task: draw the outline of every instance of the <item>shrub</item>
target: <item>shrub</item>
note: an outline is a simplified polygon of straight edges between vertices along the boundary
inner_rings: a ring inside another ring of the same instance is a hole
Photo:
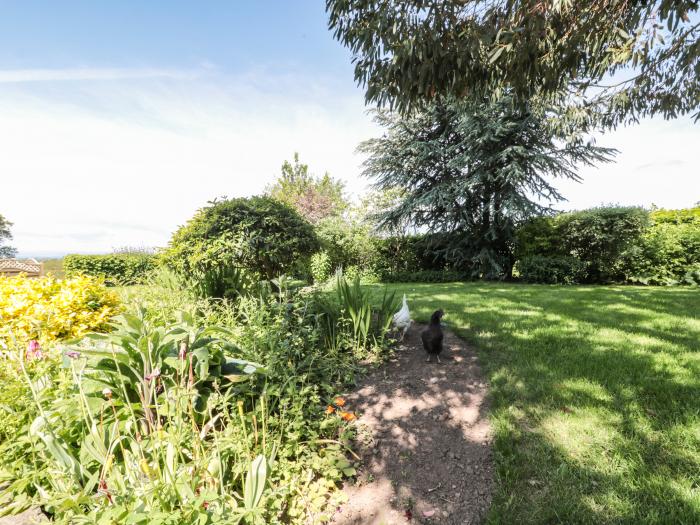
[[[49,276],[32,279],[24,277],[0,277],[0,347],[11,348],[17,345],[24,346],[29,340],[36,339],[44,344],[67,338],[80,337],[91,331],[105,329],[112,316],[116,315],[120,309],[120,302],[116,294],[106,289],[99,279],[81,276],[63,280],[59,280]]]
[[[289,206],[269,197],[253,197],[216,201],[199,210],[191,220],[175,232],[167,249],[162,256],[165,263],[182,276],[205,276],[213,282],[209,287],[217,297],[227,290],[226,278],[230,276],[231,268],[244,269],[252,279],[261,278],[270,280],[283,273],[302,274],[307,272],[309,258],[320,246],[311,225]]]
[[[362,284],[375,284],[381,281],[379,274],[371,267],[363,267],[352,265],[342,269],[342,272],[346,278],[352,281],[359,279]]]
[[[124,285],[141,284],[146,280],[149,274],[156,266],[156,260],[154,255],[146,253],[116,253],[104,255],[67,255],[63,261],[63,268],[66,276],[71,277],[79,275],[84,275],[101,278],[108,284],[115,285]]]
[[[161,314],[141,311],[118,319],[114,333],[84,341],[64,354],[65,369],[46,370],[47,362],[27,364],[24,384],[11,384],[12,397],[0,395],[0,402],[9,401],[15,428],[0,427],[0,437],[13,432],[12,439],[0,440],[0,514],[21,510],[29,505],[40,505],[53,514],[55,523],[121,523],[125,522],[286,524],[297,525],[318,521],[324,511],[336,509],[338,482],[356,472],[344,454],[353,429],[342,417],[353,412],[333,413],[338,386],[353,380],[359,355],[367,355],[367,347],[382,341],[396,306],[387,295],[381,306],[367,310],[369,295],[355,284],[332,301],[333,328],[339,333],[338,346],[328,345],[322,326],[326,317],[317,302],[326,295],[298,296],[287,293],[284,283],[278,283],[276,293],[258,297],[242,297],[232,309],[229,301],[197,301],[197,316],[180,315],[180,322],[163,321]],[[367,345],[362,352],[353,351],[355,342]]]
[[[577,258],[588,265],[586,281],[600,283],[624,280],[623,255],[627,249],[639,243],[643,234],[650,224],[648,211],[637,207],[603,207],[563,214],[556,218],[557,228],[566,253]]]
[[[377,270],[385,281],[388,276],[402,273],[411,273],[425,271],[440,271],[450,268],[447,258],[447,253],[452,240],[449,235],[432,234],[430,235],[419,235],[399,237],[377,238],[375,242],[377,246],[378,258]]]
[[[700,206],[692,208],[674,210],[658,209],[654,210],[649,214],[655,224],[667,223],[674,224],[691,224],[700,225]]]
[[[580,283],[585,279],[587,272],[587,264],[573,257],[559,256],[551,256],[551,257],[536,255],[524,257],[524,258],[518,261],[516,268],[520,278],[526,282],[552,284],[575,284]]]
[[[470,275],[464,272],[453,270],[422,270],[411,272],[398,272],[391,274],[385,275],[382,280],[384,282],[430,282],[435,283],[466,281],[470,279]]]
[[[518,228],[516,235],[515,256],[517,261],[532,255],[549,256],[567,255],[565,246],[561,237],[561,233],[557,228],[556,217],[536,217],[527,221]]]
[[[330,278],[332,270],[331,261],[328,252],[322,251],[312,255],[310,262],[310,271],[314,283],[325,283]]]
[[[682,283],[693,284],[693,271],[700,263],[700,222],[684,221],[678,222],[665,220],[654,225],[645,232],[638,244],[627,251],[624,258],[624,264],[626,280],[635,283],[658,285],[668,285]]]
[[[351,266],[355,266],[372,270],[376,265],[378,256],[374,240],[369,226],[359,221],[348,221],[338,217],[322,219],[315,228],[323,249],[328,257],[331,274],[341,268],[346,269]]]
[[[634,207],[601,207],[580,211],[563,213],[551,218],[538,218],[527,222],[518,230],[516,253],[521,262],[526,257],[536,255],[547,257],[573,257],[585,264],[587,269],[582,281],[594,283],[620,282],[625,280],[625,253],[638,244],[650,224],[648,212],[642,208]]]

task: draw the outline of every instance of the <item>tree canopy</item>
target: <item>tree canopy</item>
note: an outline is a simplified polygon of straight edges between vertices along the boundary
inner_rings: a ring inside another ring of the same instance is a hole
[[[281,174],[274,184],[266,189],[268,195],[295,208],[304,218],[313,223],[325,218],[340,215],[348,207],[343,194],[344,186],[342,181],[334,179],[327,173],[320,177],[315,176],[309,172],[309,166],[300,162],[298,153],[294,153],[293,163],[285,161],[281,168]]]
[[[374,180],[375,187],[383,189],[402,188],[404,199],[383,213],[381,225],[388,226],[408,220],[420,228],[451,236],[444,256],[458,269],[470,271],[476,276],[491,278],[510,275],[513,261],[514,228],[527,218],[550,212],[549,204],[563,199],[549,179],[557,177],[577,180],[577,165],[609,161],[616,151],[580,141],[561,141],[547,128],[545,115],[523,110],[513,110],[509,100],[503,99],[497,102],[441,101],[428,105],[424,110],[405,115],[387,111],[377,111],[376,121],[387,129],[383,137],[365,141],[359,149],[369,155],[364,165],[364,174]]]
[[[0,257],[5,257],[10,258],[15,257],[17,253],[16,249],[4,243],[12,239],[12,236],[10,228],[13,225],[2,215],[0,215]]]
[[[563,0],[326,0],[329,26],[337,39],[353,52],[356,80],[366,87],[366,101],[405,110],[440,95],[480,97],[509,93],[515,102],[522,104],[537,96],[569,106],[571,119],[609,126],[656,114],[669,118],[690,113],[700,119],[700,22],[697,0],[655,0],[651,1],[603,0],[585,3]]]

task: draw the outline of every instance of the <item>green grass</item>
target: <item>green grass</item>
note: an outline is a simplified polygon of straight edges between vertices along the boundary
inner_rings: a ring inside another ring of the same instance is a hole
[[[406,293],[415,319],[425,322],[433,310],[441,306],[446,312],[445,323],[477,348],[491,387],[491,417],[494,429],[494,451],[497,470],[497,485],[489,523],[700,523],[700,290],[688,288],[514,285],[510,284],[452,283],[388,285],[399,294]]]

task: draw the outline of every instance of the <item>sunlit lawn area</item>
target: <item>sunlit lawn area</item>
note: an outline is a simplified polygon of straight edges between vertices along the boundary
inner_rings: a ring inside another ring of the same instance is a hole
[[[489,520],[494,523],[700,523],[700,291],[689,288],[670,288],[521,285],[471,283],[390,285],[398,294],[407,293],[416,320],[425,322],[433,310],[441,306],[446,312],[445,323],[477,348],[492,388],[492,415],[498,486]]]

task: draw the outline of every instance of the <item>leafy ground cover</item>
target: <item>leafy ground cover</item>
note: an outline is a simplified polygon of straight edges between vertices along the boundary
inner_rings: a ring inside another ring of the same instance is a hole
[[[408,295],[415,320],[426,321],[433,310],[441,306],[446,312],[445,323],[478,349],[491,387],[497,486],[488,522],[495,523],[700,523],[700,294],[696,289],[676,288],[517,285],[497,283],[410,284],[391,285],[391,290]]]
[[[15,337],[0,372],[0,516],[38,505],[57,523],[209,524],[220,523],[271,524],[324,523],[340,501],[339,485],[343,478],[356,475],[348,445],[353,432],[354,409],[336,394],[353,381],[361,362],[379,360],[386,354],[388,325],[397,306],[393,296],[382,295],[376,305],[370,304],[368,290],[339,278],[334,295],[300,289],[284,278],[260,285],[256,293],[229,300],[199,299],[161,278],[161,284],[109,290],[123,297],[123,313],[115,318],[108,333],[93,334],[79,341],[63,339],[24,342]],[[76,318],[92,308],[81,303],[73,309]],[[38,317],[30,312],[21,316],[26,323]],[[12,281],[7,287],[21,287],[21,281]],[[37,304],[32,296],[25,303]]]

